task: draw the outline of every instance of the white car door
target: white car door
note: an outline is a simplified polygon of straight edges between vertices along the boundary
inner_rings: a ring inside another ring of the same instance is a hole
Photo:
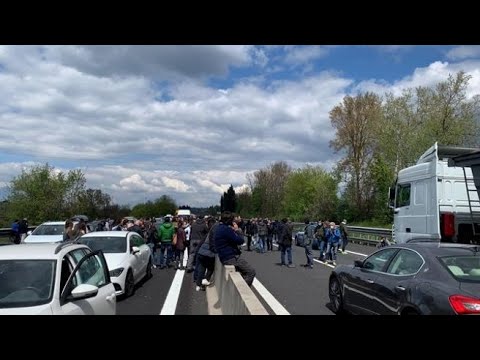
[[[150,249],[145,243],[144,239],[140,236],[136,234],[132,234],[131,238],[131,242],[132,246],[139,248],[140,252],[134,254],[137,272],[135,276],[135,281],[139,281],[145,274],[147,266],[150,256]]]
[[[95,251],[83,257],[78,263],[73,271],[70,275],[64,288],[60,296],[60,304],[63,314],[74,315],[116,315],[116,298],[114,286],[110,281],[107,264],[101,251]],[[72,295],[72,290],[83,284],[91,285],[97,288],[97,292],[76,300]]]

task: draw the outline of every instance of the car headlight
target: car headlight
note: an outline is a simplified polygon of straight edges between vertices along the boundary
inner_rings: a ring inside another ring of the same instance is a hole
[[[112,277],[119,277],[123,271],[125,269],[123,268],[118,268],[116,269],[115,269],[109,272],[109,275]]]

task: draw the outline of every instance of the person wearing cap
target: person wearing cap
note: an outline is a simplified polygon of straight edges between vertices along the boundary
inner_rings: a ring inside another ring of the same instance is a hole
[[[345,252],[345,249],[348,244],[348,233],[346,225],[347,221],[344,219],[341,223],[339,229],[340,229],[341,239],[341,248],[340,252],[343,253]]]

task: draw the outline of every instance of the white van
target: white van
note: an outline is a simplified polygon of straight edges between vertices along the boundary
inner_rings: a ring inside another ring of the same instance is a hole
[[[394,209],[394,224],[393,237],[396,243],[404,243],[414,239],[433,239],[448,242],[471,243],[478,242],[480,233],[480,204],[479,200],[480,178],[480,149],[464,148],[437,145],[437,142],[420,157],[416,165],[403,169],[399,172],[395,187],[390,189],[390,207]]]

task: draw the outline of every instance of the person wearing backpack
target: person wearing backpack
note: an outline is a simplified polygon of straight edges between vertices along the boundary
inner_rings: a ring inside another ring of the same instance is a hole
[[[314,223],[310,223],[309,219],[305,219],[305,223],[306,225],[304,231],[304,242],[305,254],[307,258],[307,263],[303,266],[310,269],[313,269],[313,262],[312,245],[314,237],[316,225]]]

